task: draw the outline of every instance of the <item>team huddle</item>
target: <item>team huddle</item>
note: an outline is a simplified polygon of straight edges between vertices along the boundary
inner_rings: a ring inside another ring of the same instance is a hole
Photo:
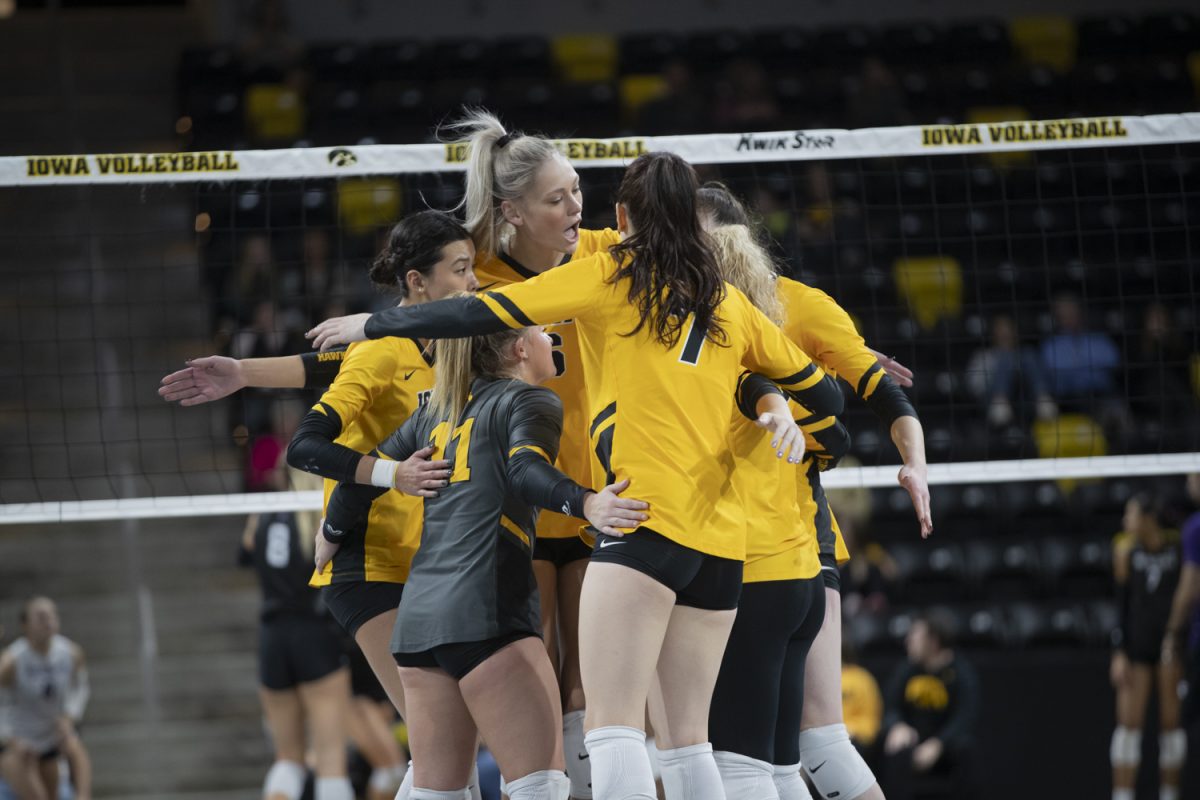
[[[932,531],[921,426],[903,391],[908,371],[868,349],[845,311],[821,291],[777,275],[740,201],[720,184],[700,185],[693,169],[676,155],[651,152],[632,161],[621,180],[612,229],[583,230],[579,176],[550,140],[507,131],[493,115],[477,111],[453,127],[469,150],[463,224],[444,212],[422,211],[399,221],[370,271],[373,282],[400,294],[400,304],[383,312],[326,320],[308,334],[321,353],[266,360],[200,359],[163,380],[162,396],[191,406],[245,387],[329,387],[299,426],[286,455],[291,467],[326,478],[324,519],[315,540],[313,578],[332,617],[353,637],[408,727],[412,762],[396,798],[478,798],[475,756],[481,740],[495,757],[511,800],[657,798],[656,779],[668,798],[806,798],[808,780],[825,799],[883,798],[877,782],[850,741],[841,717],[838,563],[849,558],[821,487],[821,472],[834,468],[849,448],[839,378],[888,424],[924,536]],[[317,800],[351,797],[335,764],[317,781]],[[292,797],[296,781],[276,763],[264,789],[268,797]],[[295,627],[271,633],[280,651],[322,641]],[[287,680],[263,674],[263,686],[286,688]]]

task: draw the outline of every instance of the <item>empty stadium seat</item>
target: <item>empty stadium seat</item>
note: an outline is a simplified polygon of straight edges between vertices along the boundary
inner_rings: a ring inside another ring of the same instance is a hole
[[[661,72],[667,61],[683,55],[684,45],[682,38],[675,34],[664,32],[624,35],[619,42],[619,46],[614,41],[614,51],[619,47],[618,61],[620,74],[645,74]]]
[[[965,598],[968,589],[966,564],[962,549],[956,544],[916,542],[912,543],[898,543],[888,546],[887,550],[897,565],[897,594],[907,603],[921,603]]]
[[[1010,39],[1019,57],[1028,64],[1039,64],[1051,67],[1060,72],[1066,72],[1074,65],[1077,51],[1077,34],[1073,21],[1064,15],[1017,16],[1009,23]]]
[[[960,264],[954,258],[942,257],[908,258],[897,260],[893,266],[893,274],[900,299],[905,302],[919,325],[926,330],[931,329],[941,318],[958,318],[962,310],[962,274]]]
[[[290,142],[302,136],[305,128],[305,105],[302,96],[292,87],[280,84],[253,84],[245,90],[245,118],[247,131],[252,138],[260,142]]]
[[[942,39],[941,49],[948,54],[950,60],[957,63],[998,64],[1006,62],[1011,56],[1012,50],[1008,29],[1001,19],[981,19],[950,22]]]
[[[490,73],[489,66],[496,57],[493,42],[475,36],[466,38],[436,40],[431,47],[429,58],[436,67],[436,75],[440,77],[465,79],[471,82],[477,82],[487,77]]]
[[[370,78],[377,81],[415,81],[423,79],[437,69],[429,56],[428,46],[417,40],[407,39],[395,41],[380,42],[372,46],[367,56]]]
[[[1139,27],[1130,16],[1108,14],[1101,16],[1091,16],[1080,19],[1077,24],[1078,53],[1080,57],[1094,57],[1109,58],[1128,55],[1134,56],[1144,54],[1144,43]]]
[[[1041,565],[1038,551],[1030,541],[1002,541],[973,539],[965,544],[968,572],[978,595],[991,601],[1034,597],[1041,589]]]
[[[504,37],[496,41],[493,52],[496,58],[503,62],[503,73],[506,78],[523,78],[548,81],[553,61],[550,42],[540,36],[525,35]]]
[[[1027,647],[1043,645],[1050,646],[1077,646],[1091,644],[1092,638],[1090,622],[1082,606],[1068,603],[1053,603],[1036,605],[1032,603],[1014,603],[1006,609],[1012,640],[1015,645]]]

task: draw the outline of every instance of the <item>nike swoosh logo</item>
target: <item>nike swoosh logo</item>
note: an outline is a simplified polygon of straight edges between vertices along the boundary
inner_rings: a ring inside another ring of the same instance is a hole
[[[602,549],[608,546],[623,543],[623,540],[609,540],[605,541],[600,541],[600,548]]]
[[[822,768],[827,762],[823,761],[822,763],[814,767],[810,771],[810,773],[814,774]]]
[[[408,380],[409,379],[415,374],[416,370],[413,370],[404,375],[404,380]]]
[[[589,754],[585,753],[581,753],[577,756],[579,760],[585,760],[589,759]]]

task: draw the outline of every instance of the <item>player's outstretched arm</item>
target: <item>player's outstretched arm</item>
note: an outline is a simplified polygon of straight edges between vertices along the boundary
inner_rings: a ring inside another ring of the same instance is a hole
[[[245,387],[291,389],[329,386],[337,376],[342,360],[340,352],[264,358],[238,359],[222,356],[211,356],[189,360],[186,367],[163,377],[158,392],[167,402],[178,402],[183,406],[193,406],[221,399]]]

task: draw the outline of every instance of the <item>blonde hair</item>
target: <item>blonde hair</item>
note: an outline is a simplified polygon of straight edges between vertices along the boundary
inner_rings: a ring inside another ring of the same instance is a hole
[[[506,370],[513,366],[509,348],[529,329],[510,329],[498,333],[462,338],[436,340],[433,345],[435,358],[435,383],[430,400],[431,410],[437,418],[457,422],[468,401],[472,380],[479,377],[488,378],[503,377]]]
[[[760,311],[779,326],[784,322],[785,310],[777,295],[776,286],[777,273],[772,258],[755,238],[747,225],[720,225],[709,231],[714,253],[724,280],[744,293]]]
[[[531,191],[538,171],[544,163],[560,154],[555,145],[544,137],[508,131],[494,114],[483,109],[468,110],[463,118],[444,127],[457,136],[448,142],[468,145],[466,188],[463,200],[454,210],[465,208],[466,225],[479,254],[484,257],[495,255],[512,232],[501,210],[501,202],[518,200]]]

